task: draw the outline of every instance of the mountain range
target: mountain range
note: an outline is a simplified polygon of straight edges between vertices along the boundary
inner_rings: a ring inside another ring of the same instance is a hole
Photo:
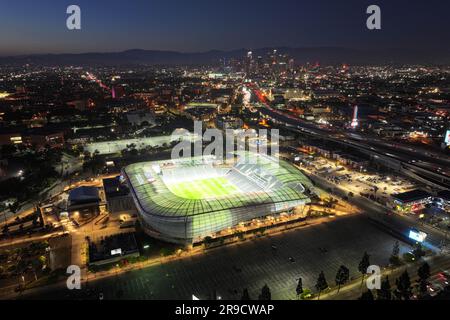
[[[18,65],[31,64],[53,66],[86,66],[139,65],[205,65],[218,64],[224,60],[244,58],[250,49],[240,49],[229,51],[214,50],[203,52],[186,53],[173,51],[167,51],[134,49],[120,52],[99,52],[72,54],[42,54],[0,57],[0,65]],[[323,65],[328,65],[346,63],[355,65],[372,64],[450,64],[450,50],[400,49],[393,48],[373,50],[355,49],[339,47],[305,47],[301,48],[281,47],[268,47],[252,50],[254,56],[264,56],[275,49],[282,54],[286,54],[295,59],[296,63],[314,63],[318,62]]]

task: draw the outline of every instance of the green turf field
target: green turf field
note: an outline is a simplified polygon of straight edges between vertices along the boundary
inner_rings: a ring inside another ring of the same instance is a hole
[[[171,192],[180,197],[188,199],[200,199],[217,198],[228,195],[233,194],[239,191],[234,185],[229,182],[227,178],[221,177],[213,178],[198,180],[189,181],[177,183],[173,183],[168,185],[167,186]]]

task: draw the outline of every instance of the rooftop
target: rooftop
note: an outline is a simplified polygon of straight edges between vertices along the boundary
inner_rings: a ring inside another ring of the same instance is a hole
[[[176,164],[171,160],[133,164],[124,169],[124,173],[131,186],[132,191],[142,210],[150,215],[169,216],[189,216],[242,207],[264,204],[278,204],[282,208],[285,204],[302,201],[308,202],[309,198],[304,189],[310,190],[312,186],[310,182],[298,169],[284,161],[274,162],[274,158],[267,157],[263,159],[259,157],[256,165],[244,165],[237,169],[231,166],[217,168],[230,176],[230,181],[239,191],[230,188],[217,188],[217,184],[222,183],[219,176],[213,176],[216,180],[207,185],[207,189],[184,188],[182,184],[191,180],[197,181],[201,179],[206,180],[208,168],[202,167],[204,161],[200,158],[178,159]],[[255,175],[255,179],[261,179],[257,175],[264,175],[273,177],[270,188],[247,188],[243,185],[255,185],[251,178],[236,170],[251,172],[246,175]],[[170,174],[169,168],[174,166],[183,168],[199,166],[198,178],[187,179],[180,174]],[[169,186],[165,183],[169,180],[161,174],[166,170],[170,176],[174,185]],[[192,186],[199,186],[195,182]],[[242,185],[236,186],[241,181]],[[180,181],[176,182],[178,176]],[[221,192],[226,189],[228,192]]]
[[[122,184],[120,180],[120,176],[116,176],[118,177],[103,179],[103,183],[105,194],[107,198],[118,196],[123,196],[128,194],[129,192],[128,188],[123,184]]]
[[[70,191],[69,193],[69,197],[68,199],[71,205],[77,204],[81,204],[95,202],[99,202],[100,200],[99,191],[97,187],[81,186],[83,187],[76,188]]]
[[[403,203],[408,203],[410,202],[422,200],[427,198],[431,196],[432,195],[427,192],[423,190],[417,189],[410,191],[406,192],[392,195],[393,198]]]

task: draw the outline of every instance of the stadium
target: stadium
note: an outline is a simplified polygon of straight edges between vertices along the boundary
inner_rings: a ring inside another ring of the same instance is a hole
[[[190,244],[202,241],[206,236],[213,236],[218,232],[246,221],[291,210],[310,202],[311,183],[298,169],[286,162],[264,155],[246,153],[235,155],[231,161],[220,162],[211,157],[198,157],[132,164],[123,169],[123,174],[129,186],[138,211],[141,224],[150,236],[172,243]]]

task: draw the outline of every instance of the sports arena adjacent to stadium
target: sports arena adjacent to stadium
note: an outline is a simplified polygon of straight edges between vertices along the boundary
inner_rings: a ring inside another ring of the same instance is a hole
[[[214,236],[217,232],[253,219],[290,211],[297,207],[302,206],[310,202],[312,183],[296,168],[287,162],[265,155],[247,153],[238,155],[225,163],[216,160],[212,157],[199,157],[132,164],[123,169],[123,174],[130,187],[134,201],[138,210],[141,223],[147,233],[156,238],[173,243],[190,244],[202,241],[208,236]]]

